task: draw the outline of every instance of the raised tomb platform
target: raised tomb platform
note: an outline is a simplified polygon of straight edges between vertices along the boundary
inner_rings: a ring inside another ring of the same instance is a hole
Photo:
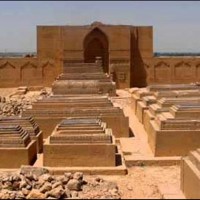
[[[181,162],[181,189],[187,199],[200,199],[200,149],[196,149],[198,150],[191,151],[188,156],[183,158]]]
[[[37,148],[37,152],[40,153],[44,152],[43,151],[43,134],[38,125],[32,117],[21,117],[14,116],[10,117],[1,117],[0,120],[0,125],[16,125],[16,126],[18,125],[22,127],[25,131],[27,131],[30,136],[31,140],[36,141]]]
[[[39,125],[42,130],[44,134],[44,139],[51,135],[52,132],[58,123],[67,117],[98,117],[103,121],[107,123],[107,127],[112,129],[113,133],[116,138],[123,137],[129,137],[129,126],[128,117],[124,116],[123,110],[117,107],[114,107],[109,97],[116,94],[115,89],[115,83],[113,83],[107,75],[103,73],[103,69],[98,64],[78,63],[65,63],[64,72],[53,84],[52,89],[53,95],[50,96],[38,101],[33,104],[32,109],[26,110],[23,114],[24,117],[29,116],[34,116],[34,118]],[[81,87],[89,81],[97,81],[97,86],[93,85],[92,87]],[[75,85],[76,90],[73,90],[74,86],[66,87],[65,83],[69,86],[70,81],[73,81]],[[84,80],[85,76],[89,77],[93,76],[94,80]],[[103,87],[100,93],[99,90],[95,90],[101,85]],[[85,73],[83,77],[81,77],[81,73]],[[67,80],[70,76],[73,80]],[[105,80],[101,81],[103,76]]]
[[[32,165],[35,161],[37,157],[37,145],[35,140],[31,140],[29,133],[20,126],[16,125],[0,124],[0,168],[20,168],[22,164],[23,165]]]
[[[155,119],[150,121],[150,127],[147,133],[148,133],[148,141],[153,152],[155,156],[180,156],[187,155],[190,150],[193,150],[200,147],[200,120],[187,117],[183,118],[173,118],[173,116],[169,113],[162,113],[158,115],[157,115]]]
[[[52,134],[47,139],[44,145],[44,166],[51,167],[100,167],[113,167],[117,165],[116,161],[117,153],[117,147],[115,143],[115,139],[112,133],[112,130],[107,128],[105,123],[98,119],[94,118],[70,118],[62,121],[58,124]]]
[[[133,97],[133,101],[132,106],[133,110],[141,123],[143,123],[145,129],[148,136],[148,142],[153,152],[154,156],[181,156],[186,155],[189,151],[200,147],[199,140],[200,142],[200,131],[199,120],[200,112],[199,108],[200,104],[200,86],[193,84],[180,84],[178,85],[163,85],[149,86],[146,88],[138,89],[134,90],[132,97]]]
[[[150,85],[145,88],[135,88],[133,92],[132,93],[132,108],[134,112],[135,113],[136,113],[137,105],[138,101],[142,101],[142,98],[146,96],[153,96],[157,98],[155,99],[159,99],[163,97],[171,97],[190,96],[190,94],[187,94],[188,92],[196,96],[196,92],[198,94],[200,93],[199,88],[200,88],[198,85],[194,84],[181,84],[163,85],[165,84],[160,85],[156,84],[158,85]]]
[[[103,68],[99,64],[91,63],[93,64],[85,63],[71,63],[69,64],[65,63],[64,68],[64,72],[60,75],[58,76],[56,81],[54,82],[52,86],[52,90],[55,95],[57,94],[61,94],[65,95],[70,94],[108,94],[112,96],[116,95],[115,90],[116,92],[116,86],[114,82],[112,82],[109,76],[103,72]]]
[[[108,96],[90,95],[92,96],[84,95],[79,95],[75,96],[59,96],[53,97],[55,96],[50,97],[40,100],[33,104],[32,109],[24,111],[22,116],[34,116],[35,121],[39,124],[42,131],[43,129],[44,138],[48,138],[58,123],[63,119],[67,117],[99,117],[103,121],[107,123],[107,127],[112,129],[114,133],[115,137],[129,137],[129,130],[128,117],[126,117],[121,109],[117,107],[113,107],[113,106]]]
[[[171,106],[176,105],[184,104],[184,103],[188,105],[188,106],[190,105],[186,103],[189,102],[192,104],[196,104],[195,105],[200,103],[200,96],[198,97],[194,97],[194,99],[191,95],[191,97],[183,98],[185,97],[169,98],[162,98],[155,103],[150,105],[147,107],[143,108],[143,110],[137,115],[139,116],[141,121],[144,125],[145,130],[149,131],[149,123],[150,121],[155,119],[156,115],[165,112],[169,112]],[[191,108],[193,106],[191,106],[187,108]],[[139,106],[138,109],[139,111]]]
[[[64,71],[63,72],[52,85],[52,95],[39,99],[32,104],[32,108],[28,109],[22,113],[23,117],[33,116],[35,121],[40,127],[43,132],[45,142],[43,148],[44,148],[43,159],[43,165],[49,168],[50,171],[57,173],[65,171],[67,167],[71,169],[74,167],[83,167],[85,171],[91,168],[95,173],[94,169],[109,173],[126,174],[126,168],[120,152],[120,147],[115,143],[119,137],[129,137],[129,119],[124,114],[123,110],[118,107],[114,107],[110,96],[116,95],[115,84],[110,79],[108,75],[104,74],[101,66],[94,64],[82,64],[78,63],[68,64],[65,63]],[[93,85],[86,85],[91,82]]]

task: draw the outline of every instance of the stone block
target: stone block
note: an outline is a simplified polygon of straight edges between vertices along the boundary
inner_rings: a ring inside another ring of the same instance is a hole
[[[116,148],[114,144],[60,144],[51,144],[50,145],[49,140],[48,138],[44,145],[44,166],[52,167],[75,166],[87,167],[114,166],[116,165],[115,154]]]
[[[181,189],[187,199],[200,199],[200,189],[199,191],[200,185],[200,151],[198,148],[198,150],[190,152],[190,154],[186,157],[183,158],[181,162]]]
[[[181,127],[180,124],[175,122],[175,125],[171,128],[166,129],[162,129],[155,121],[156,120],[151,120],[150,123],[148,134],[148,141],[151,148],[154,154],[154,156],[183,156],[187,155],[189,151],[193,150],[200,147],[200,142],[199,144],[200,138],[200,130],[198,129],[192,128],[190,124],[188,124],[188,127],[184,128]],[[185,122],[183,123],[187,123],[189,122]]]
[[[33,165],[36,160],[37,156],[37,150],[36,141],[32,141],[25,147],[20,148],[16,147],[8,148],[0,147],[0,168],[20,168],[22,164],[23,165]]]
[[[20,125],[23,129],[23,130],[27,131],[30,136],[31,140],[35,140],[37,144],[37,149],[38,153],[42,153],[43,149],[43,134],[38,125],[37,125],[32,117],[20,117],[15,116],[11,117],[6,117],[0,118],[0,125],[5,125],[3,126],[10,125]]]

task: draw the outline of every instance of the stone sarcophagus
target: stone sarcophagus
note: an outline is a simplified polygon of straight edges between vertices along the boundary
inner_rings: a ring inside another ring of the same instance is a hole
[[[0,124],[0,168],[20,168],[21,165],[32,165],[35,161],[37,157],[37,149],[36,142],[35,140],[31,140],[30,136],[27,131],[26,131],[20,126],[16,125]]]
[[[55,81],[52,87],[52,90],[54,94],[95,94],[106,94],[115,95],[114,90],[115,92],[115,84],[108,81],[90,80],[75,80],[77,81],[71,80],[57,80],[59,81]]]
[[[167,113],[163,113],[156,116],[155,120],[151,120],[150,123],[148,134],[148,141],[151,148],[155,156],[183,156],[187,155],[190,150],[193,150],[200,147],[200,121],[197,119],[185,118],[179,119],[173,118],[173,116]]]
[[[100,120],[95,118],[69,118],[60,122],[53,132],[47,139],[44,145],[44,166],[51,167],[104,167],[102,166],[112,167],[116,166],[116,147],[115,140],[112,134],[112,130],[106,128],[106,124]]]
[[[144,110],[143,117],[143,122],[145,130],[148,131],[149,127],[149,123],[151,119],[152,120],[155,119],[155,116],[163,112],[169,112],[171,106],[175,105],[186,104],[189,102],[191,103],[189,104],[196,104],[200,103],[200,96],[192,96],[192,93],[191,96],[185,97],[186,96],[170,97],[166,97],[158,99],[156,103],[154,104],[149,105],[148,109]]]
[[[19,125],[26,131],[27,131],[30,136],[31,140],[32,140],[36,141],[37,149],[38,154],[43,152],[43,134],[39,127],[36,123],[34,119],[31,117],[21,117],[13,116],[11,117],[4,117],[0,118],[0,125]]]
[[[126,117],[121,109],[113,106],[109,96],[116,95],[115,83],[111,81],[108,75],[104,73],[102,67],[97,63],[65,63],[64,66],[63,72],[53,84],[52,88],[53,94],[52,96],[39,100],[32,105],[32,108],[27,110],[23,112],[22,117],[33,116],[37,123],[38,123],[44,134],[44,138],[48,138],[59,122],[67,117],[81,117],[85,118],[92,117],[97,117],[107,123],[107,127],[112,129],[115,137],[117,138],[122,137],[129,137],[128,117]]]
[[[174,118],[180,119],[181,118],[199,119],[200,119],[200,103],[188,103],[190,104],[186,103],[182,103],[182,104],[172,106],[171,108],[170,106],[170,112]]]
[[[57,80],[53,83],[52,88],[53,94],[61,94],[65,95],[70,94],[108,94],[112,96],[115,95],[116,86],[114,82],[112,82],[108,75],[104,73],[102,67],[97,64],[93,63],[69,63],[66,65],[65,63],[63,73],[57,77]]]
[[[144,96],[146,97],[142,97],[142,101],[138,101],[137,104],[136,111],[136,115],[138,119],[141,123],[143,123],[143,119],[144,111],[148,109],[151,104],[155,104],[157,101],[157,99],[153,96]]]
[[[116,138],[121,137],[129,137],[129,133],[128,118],[124,115],[123,110],[117,107],[113,107],[113,105],[107,96],[97,95],[74,95],[70,96],[62,95],[54,95],[34,103],[32,109],[27,110],[23,112],[23,117],[30,116],[34,116],[35,121],[39,124],[42,131],[43,129],[44,138],[47,138],[52,132],[55,128],[58,123],[63,119],[67,117],[98,117],[102,119],[106,123],[108,128],[112,128],[114,134]]]

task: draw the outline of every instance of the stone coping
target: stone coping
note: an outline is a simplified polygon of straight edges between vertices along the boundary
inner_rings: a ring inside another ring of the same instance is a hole
[[[147,86],[147,89],[150,91],[156,91],[163,90],[161,91],[168,90],[181,90],[179,89],[184,90],[195,89],[199,89],[199,86],[194,84],[158,84],[154,85],[151,85]]]
[[[4,148],[15,147],[27,147],[28,145],[31,141],[30,136],[27,131],[23,130],[21,126],[5,125],[1,125],[0,123],[0,147],[6,147]]]

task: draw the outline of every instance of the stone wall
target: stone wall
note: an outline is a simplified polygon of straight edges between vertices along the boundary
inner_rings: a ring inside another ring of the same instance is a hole
[[[105,49],[108,54],[106,58],[108,65],[105,71],[114,72],[116,84],[117,88],[141,87],[145,87],[149,84],[186,83],[200,81],[200,57],[153,57],[153,26],[139,26],[117,25],[107,25],[97,22],[90,25],[82,26],[37,26],[37,58],[6,58],[0,59],[0,87],[11,87],[25,85],[27,86],[38,85],[50,86],[54,80],[62,71],[64,62],[84,62],[86,49],[84,45],[89,35],[95,31],[99,33],[95,36],[95,33],[92,37],[97,37],[103,44],[102,39],[99,35],[103,35],[103,37],[107,39],[108,45]]]
[[[154,57],[151,59],[152,58],[146,59],[144,59],[143,64],[147,74],[147,76],[146,80],[147,84],[166,84],[170,83],[174,84],[179,83],[184,83],[199,82],[200,80],[200,57]]]
[[[57,76],[61,73],[60,69],[60,65],[56,64],[59,62],[54,59],[25,58],[2,58],[0,61],[0,87],[7,87],[30,86],[50,86]],[[134,86],[144,87],[143,86],[151,84],[164,84],[183,83],[200,82],[200,57],[154,57],[152,58],[144,58],[138,66],[140,69],[143,68],[145,72],[145,80],[143,77],[140,82],[139,78]],[[130,82],[135,82],[133,80],[136,76],[140,77],[141,74],[136,73],[130,76],[130,64],[124,61],[124,62],[116,61],[112,63],[115,67],[116,73],[117,88],[124,88],[128,86]]]
[[[37,58],[3,58],[1,59],[0,60],[0,87],[8,87],[29,86],[42,86],[40,85],[50,86],[58,74],[56,67],[55,60],[40,60]]]
[[[86,49],[84,44],[86,43],[87,36],[91,34],[94,30],[102,35],[108,40],[108,44],[107,50],[109,54],[107,62],[111,65],[115,65],[116,77],[118,88],[130,87],[130,50],[131,46],[130,41],[131,40],[130,27],[128,26],[115,26],[107,25],[99,23],[92,23],[94,24],[83,26],[37,26],[37,48],[38,58],[41,59],[47,58],[57,59],[59,63],[56,65],[57,71],[61,70],[63,66],[62,63],[69,62],[85,62],[85,57],[84,57]],[[103,38],[99,38],[100,40]]]

